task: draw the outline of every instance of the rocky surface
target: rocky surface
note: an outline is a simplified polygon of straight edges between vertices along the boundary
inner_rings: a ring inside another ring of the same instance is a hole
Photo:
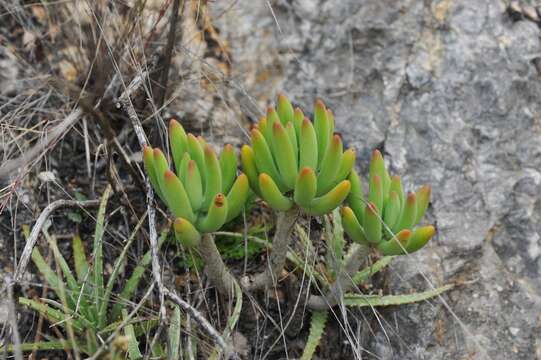
[[[390,291],[396,293],[420,290],[450,282],[462,284],[441,298],[430,302],[381,311],[384,328],[362,341],[367,358],[402,359],[541,359],[541,101],[541,85],[535,64],[541,53],[539,26],[525,17],[509,15],[504,2],[493,0],[374,0],[242,2],[216,21],[232,48],[236,89],[245,89],[262,105],[262,93],[273,94],[275,90],[284,90],[300,105],[308,109],[319,96],[335,111],[337,126],[347,144],[358,149],[360,168],[365,171],[370,150],[377,147],[383,149],[393,172],[402,175],[412,187],[427,183],[433,186],[433,199],[428,219],[438,225],[438,235],[426,250],[394,263],[390,273]],[[244,99],[246,94],[239,90],[239,98]]]

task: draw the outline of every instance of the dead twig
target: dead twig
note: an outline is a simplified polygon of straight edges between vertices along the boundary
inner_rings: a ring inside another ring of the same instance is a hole
[[[23,171],[29,163],[44,156],[45,150],[52,144],[60,139],[74,125],[77,120],[79,120],[83,112],[79,107],[73,111],[52,129],[43,137],[40,140],[36,145],[16,159],[7,160],[0,168],[0,179],[10,178],[15,171],[19,170]]]
[[[84,201],[70,200],[57,200],[48,205],[40,214],[27,240],[13,278],[11,282],[15,283],[19,282],[27,267],[30,259],[33,248],[37,241],[40,232],[50,214],[57,209],[63,207],[90,207],[99,205],[99,200],[88,200]]]

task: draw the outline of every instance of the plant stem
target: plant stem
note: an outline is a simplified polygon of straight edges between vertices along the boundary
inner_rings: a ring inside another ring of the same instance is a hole
[[[198,249],[206,265],[206,272],[210,282],[213,284],[222,295],[226,295],[233,296],[235,288],[235,283],[236,281],[227,268],[215,244],[213,236],[210,234],[203,234]]]
[[[368,255],[370,250],[369,246],[366,245],[354,244],[354,247],[347,258],[345,265],[326,295],[311,295],[308,301],[308,307],[313,310],[326,310],[334,306],[342,299],[344,294],[354,286],[353,277],[364,262]]]
[[[269,287],[278,282],[285,265],[288,247],[291,241],[293,229],[300,212],[299,208],[295,207],[285,212],[278,212],[276,228],[272,244],[272,250],[269,257],[268,266],[264,272],[256,275],[249,284],[245,284],[245,288],[248,290],[255,290],[265,287]]]

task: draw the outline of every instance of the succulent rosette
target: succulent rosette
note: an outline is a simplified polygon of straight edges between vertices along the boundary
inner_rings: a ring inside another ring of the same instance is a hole
[[[153,188],[174,215],[174,229],[177,239],[186,246],[193,247],[199,244],[202,233],[209,233],[217,231],[226,223],[232,220],[241,213],[248,196],[249,187],[248,178],[243,174],[237,175],[237,159],[232,145],[226,145],[219,158],[209,144],[201,137],[197,137],[190,133],[186,133],[180,123],[173,119],[169,126],[169,140],[175,171],[172,170],[163,152],[159,149],[153,149],[149,146],[145,147],[143,154],[144,164]]]
[[[300,108],[294,109],[287,97],[282,94],[278,96],[277,107],[269,107],[267,113],[251,131],[251,146],[244,145],[241,150],[241,159],[243,170],[249,180],[251,188],[273,208],[280,211],[287,211],[296,205],[309,215],[321,215],[329,213],[343,202],[349,193],[351,185],[347,178],[355,162],[355,152],[352,148],[344,151],[341,137],[334,133],[334,118],[332,112],[326,108],[321,100],[315,103],[313,124],[305,115]]]
[[[386,168],[380,151],[374,150],[370,164],[368,196],[365,200],[359,176],[354,170],[350,172],[351,191],[347,199],[348,207],[342,207],[341,212],[343,226],[349,236],[358,243],[373,245],[385,255],[399,255],[411,253],[423,248],[435,233],[435,229],[432,225],[415,227],[420,221],[424,215],[428,206],[431,192],[431,188],[426,185],[421,187],[415,192],[404,193],[400,177],[396,176],[391,177]]]

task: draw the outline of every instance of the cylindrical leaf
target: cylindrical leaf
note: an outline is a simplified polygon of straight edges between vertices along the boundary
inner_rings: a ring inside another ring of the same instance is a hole
[[[241,162],[243,171],[248,178],[250,185],[251,189],[258,194],[260,194],[259,185],[259,177],[256,165],[253,151],[251,147],[247,145],[243,145],[241,149]]]
[[[173,225],[175,236],[178,241],[184,246],[188,248],[193,248],[197,246],[200,242],[201,235],[197,230],[192,224],[192,223],[185,219],[181,218],[176,218]]]
[[[213,199],[208,210],[206,217],[198,219],[197,226],[200,232],[205,233],[213,232],[218,230],[222,227],[225,222],[227,218],[228,206],[226,197],[222,194],[218,192]]]
[[[400,206],[402,211],[405,201],[404,198],[404,191],[402,186],[401,179],[399,176],[392,176],[391,179],[390,191],[392,192],[393,191],[397,193],[400,201]]]
[[[269,147],[265,139],[260,132],[256,129],[252,129],[251,136],[252,143],[255,161],[257,169],[259,173],[265,173],[272,177],[274,181],[281,190],[285,190],[286,188],[280,176]]]
[[[397,221],[400,215],[401,210],[400,207],[400,201],[398,196],[396,192],[392,191],[387,202],[386,203],[384,209],[384,215],[383,219],[386,226],[385,229],[389,237],[393,235],[388,231],[393,228]]]
[[[355,169],[352,169],[349,176],[349,179],[351,183],[351,190],[347,200],[349,206],[353,211],[356,217],[360,224],[363,224],[364,213],[365,207],[365,198],[363,193],[361,180]]]
[[[362,244],[366,244],[367,242],[366,237],[364,231],[362,227],[358,221],[352,209],[348,207],[343,207],[341,210],[342,222],[344,229],[351,239],[356,242]]]
[[[169,125],[169,138],[171,150],[176,172],[178,174],[180,166],[180,163],[184,154],[187,150],[187,136],[183,128],[179,122],[172,118]]]
[[[327,109],[327,117],[329,125],[329,135],[330,135],[334,134],[334,130],[335,124],[334,116],[333,112],[329,109]]]
[[[320,164],[324,157],[326,153],[327,147],[330,141],[331,134],[329,132],[330,129],[325,106],[321,100],[317,100],[315,105],[314,114],[314,126],[317,138],[318,148],[318,164]]]
[[[379,175],[370,175],[372,176],[370,180],[369,185],[368,201],[374,203],[374,204],[378,210],[378,213],[383,214],[383,192],[381,179]]]
[[[167,195],[165,191],[164,178],[163,176],[165,172],[169,170],[169,166],[166,158],[163,153],[160,149],[153,149],[153,154],[154,166],[159,186],[162,193],[166,198],[166,202],[168,202]]]
[[[293,107],[291,103],[287,97],[283,94],[281,92],[278,96],[277,107],[277,111],[281,122],[285,127],[288,122],[294,121],[293,120],[294,112]]]
[[[292,146],[296,164],[297,164],[298,167],[299,159],[299,154],[297,137],[293,122],[288,122],[285,128]]]
[[[202,205],[203,197],[203,188],[201,176],[197,166],[194,160],[190,160],[188,163],[187,170],[184,181],[185,189],[188,195],[193,211],[198,211]]]
[[[288,198],[283,195],[276,184],[273,180],[269,175],[265,173],[261,173],[259,176],[259,186],[261,193],[262,198],[274,209],[281,211],[287,211],[293,206],[293,202]]]
[[[305,167],[301,169],[297,178],[294,193],[294,199],[296,203],[302,207],[308,207],[314,198],[316,194],[317,186],[317,179],[315,173],[313,169],[309,167]]]
[[[184,218],[190,221],[195,221],[195,216],[192,210],[191,204],[183,185],[176,175],[172,171],[168,170],[163,174],[164,190],[164,194],[167,200],[168,206],[175,216]]]
[[[356,158],[356,154],[354,148],[350,148],[343,153],[341,158],[340,165],[337,176],[335,182],[341,181],[347,178],[352,170],[355,163]]]
[[[429,204],[431,190],[430,186],[426,185],[423,185],[416,193],[416,201],[417,205],[416,216],[414,223],[414,225],[419,223],[422,218],[424,215]]]
[[[294,112],[294,116],[293,120],[295,129],[296,131],[297,137],[299,140],[300,143],[301,129],[302,123],[305,118],[304,114],[300,108],[295,108]]]
[[[301,125],[299,142],[300,160],[300,168],[307,167],[317,170],[318,166],[318,146],[316,133],[314,128],[312,124],[308,118],[304,118]]]
[[[273,127],[273,136],[274,156],[277,163],[280,175],[288,190],[290,190],[294,188],[297,175],[297,161],[292,144],[286,131],[280,122],[276,122]]]
[[[410,192],[407,197],[406,202],[404,206],[399,220],[393,229],[395,233],[404,229],[412,229],[413,225],[416,218],[416,207],[417,209],[416,201],[416,197],[414,192]]]
[[[386,241],[381,242],[377,245],[378,249],[382,252],[383,255],[388,256],[401,255],[406,254],[408,242],[411,236],[411,231],[407,229],[403,229],[403,230],[399,232],[396,236]]]
[[[320,165],[320,170],[318,176],[318,181],[317,194],[321,195],[329,191],[333,186],[337,177],[343,150],[342,140],[339,135],[334,135],[325,155]]]
[[[230,144],[226,144],[221,154],[220,159],[220,164],[222,176],[222,193],[228,193],[236,177],[238,164],[236,155],[235,154],[233,146]]]
[[[419,227],[414,230],[412,235],[409,241],[406,249],[408,253],[412,253],[420,249],[425,246],[428,241],[432,238],[435,233],[435,228],[432,225]]]
[[[193,134],[189,133],[187,136],[188,151],[191,159],[195,161],[199,169],[201,178],[204,184],[206,180],[206,169],[205,165],[204,152],[200,142],[198,140]]]
[[[179,168],[177,170],[177,175],[181,181],[185,184],[186,184],[186,180],[188,172],[188,166],[191,159],[190,155],[187,151],[183,156],[181,160]],[[201,173],[201,170],[198,171]]]
[[[373,202],[369,202],[365,208],[363,228],[367,239],[370,243],[377,244],[381,241],[382,220],[377,208]]]
[[[154,162],[153,149],[149,146],[145,146],[143,152],[143,159],[145,168],[147,173],[149,177],[150,182],[155,191],[160,197],[165,202],[158,180],[157,176]]]
[[[344,180],[334,187],[334,188],[324,195],[313,199],[309,207],[302,208],[309,214],[314,215],[323,215],[329,213],[336,208],[345,200],[349,193],[351,186],[349,180]]]
[[[237,217],[241,212],[247,200],[248,196],[248,192],[249,188],[248,179],[246,175],[241,173],[237,178],[227,196],[228,209],[226,221],[227,223]]]
[[[222,179],[220,165],[216,155],[210,145],[207,145],[204,150],[205,164],[206,179],[205,184],[205,190],[203,204],[203,208],[208,207],[218,193],[220,193],[222,188]]]

